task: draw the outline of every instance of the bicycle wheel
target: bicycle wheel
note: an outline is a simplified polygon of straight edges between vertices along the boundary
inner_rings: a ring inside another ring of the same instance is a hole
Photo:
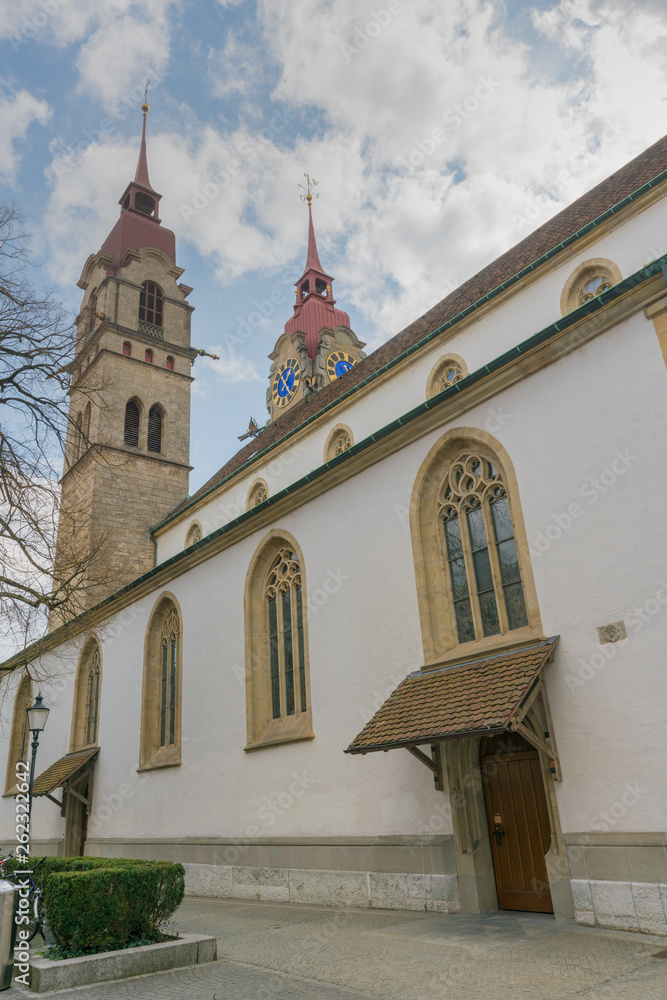
[[[44,927],[45,907],[44,900],[40,892],[33,896],[32,903],[33,913],[27,928],[28,930],[28,936],[27,941],[31,942],[38,932],[45,941],[44,932]]]

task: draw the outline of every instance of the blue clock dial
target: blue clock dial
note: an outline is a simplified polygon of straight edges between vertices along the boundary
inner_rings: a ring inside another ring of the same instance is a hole
[[[342,351],[333,351],[327,356],[326,367],[327,373],[330,381],[333,381],[340,377],[350,370],[357,362],[354,357]]]
[[[345,360],[340,360],[336,362],[334,368],[336,377],[339,377],[346,372],[352,368],[352,364]]]
[[[279,408],[286,406],[294,397],[298,388],[300,380],[300,368],[298,360],[294,358],[290,358],[281,364],[274,377],[272,385],[272,397],[274,405]]]

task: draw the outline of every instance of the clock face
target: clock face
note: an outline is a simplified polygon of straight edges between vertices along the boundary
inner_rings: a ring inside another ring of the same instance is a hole
[[[294,397],[297,391],[300,380],[300,368],[299,361],[295,358],[289,358],[280,365],[274,377],[272,388],[272,398],[275,406],[281,408],[287,405]]]
[[[335,380],[348,371],[357,363],[355,358],[345,352],[339,351],[335,351],[328,355],[326,363],[327,372],[328,376],[331,381]]]

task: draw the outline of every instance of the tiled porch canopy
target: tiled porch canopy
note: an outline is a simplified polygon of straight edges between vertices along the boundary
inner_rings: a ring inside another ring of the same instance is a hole
[[[557,759],[550,726],[545,719],[545,738],[550,740],[550,746],[523,724],[524,717],[537,697],[543,695],[541,670],[554,652],[559,636],[534,645],[450,666],[415,672],[402,681],[344,752],[359,754],[402,747],[413,750],[420,744],[430,744],[452,739],[494,734],[509,729],[515,729],[552,759]],[[544,699],[543,706],[548,715],[548,708]]]
[[[52,792],[76,776],[100,751],[96,747],[70,753],[59,759],[35,779],[33,789],[33,796],[46,795],[50,797]]]

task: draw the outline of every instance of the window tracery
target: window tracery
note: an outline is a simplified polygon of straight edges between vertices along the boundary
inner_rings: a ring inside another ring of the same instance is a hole
[[[612,286],[611,279],[606,275],[601,273],[597,273],[585,280],[585,282],[579,293],[579,304],[583,304],[593,299]]]
[[[175,744],[176,708],[177,671],[178,655],[178,637],[180,633],[180,622],[175,608],[171,606],[164,618],[161,633],[161,686],[160,709],[160,747],[166,746]]]
[[[464,377],[463,372],[458,365],[452,365],[447,367],[440,378],[439,391],[442,391],[460,380]]]
[[[194,522],[189,528],[186,539],[186,548],[197,543],[202,537],[202,530],[200,525],[198,522]]]
[[[88,692],[86,714],[86,745],[91,745],[97,743],[99,712],[101,660],[99,647],[96,646],[89,660],[87,672],[88,686]]]
[[[459,642],[466,642],[524,627],[528,624],[524,593],[506,485],[501,474],[492,463],[478,454],[467,453],[460,456],[452,465],[445,478],[439,495],[438,518],[441,522]]]
[[[268,574],[265,589],[265,598],[267,603],[272,713],[273,719],[295,715],[297,710],[303,713],[307,711],[301,570],[296,554],[289,548],[284,548],[275,556]]]

